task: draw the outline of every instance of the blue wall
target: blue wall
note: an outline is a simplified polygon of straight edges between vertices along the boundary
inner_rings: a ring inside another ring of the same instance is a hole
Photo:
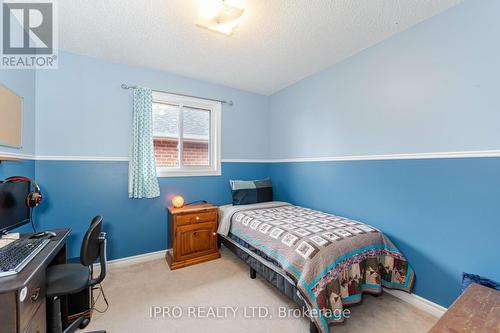
[[[406,153],[418,153],[500,149],[500,99],[498,79],[500,75],[500,46],[498,42],[500,1],[480,0],[467,1],[388,39],[341,62],[324,71],[307,78],[277,93],[270,98],[270,158],[285,158],[337,156]]]
[[[32,178],[36,177],[35,176],[35,161],[31,160],[20,160],[18,161],[2,161],[0,164],[0,180],[13,176],[20,175]]]
[[[233,100],[234,107],[223,106],[222,117],[222,159],[242,159],[263,158],[267,157],[267,128],[261,124],[268,111],[268,97],[144,68],[130,66],[64,52],[59,52],[59,69],[52,71],[39,71],[36,76],[37,92],[37,147],[36,178],[45,191],[45,200],[39,210],[38,227],[44,230],[69,225],[73,230],[69,246],[69,258],[78,256],[81,239],[92,217],[97,214],[103,214],[110,241],[109,258],[114,259],[165,249],[167,245],[166,207],[169,203],[168,197],[174,194],[182,194],[187,201],[204,200],[219,204],[231,202],[228,178],[250,179],[267,177],[267,164],[223,163],[222,177],[181,177],[160,179],[161,197],[153,200],[130,200],[127,195],[128,163],[124,161],[109,161],[115,158],[126,159],[129,153],[129,144],[132,108],[132,92],[120,88],[121,83],[146,86],[150,88],[219,99]],[[71,161],[74,156],[90,160]],[[108,161],[91,161],[96,158],[104,158]]]
[[[93,216],[100,214],[105,218],[105,229],[108,233],[109,245],[108,255],[110,259],[125,257],[167,249],[167,207],[170,203],[171,194],[181,193],[187,202],[198,200],[206,200],[215,204],[223,204],[231,202],[229,179],[241,178],[246,179],[264,178],[268,176],[268,165],[264,163],[222,163],[222,176],[206,177],[190,177],[160,178],[161,197],[154,199],[129,199],[127,192],[128,162],[68,161],[36,161],[37,181],[44,186],[45,201],[38,210],[38,226],[44,229],[59,228],[65,226],[72,228],[67,257],[78,257],[82,238]]]
[[[31,160],[20,160],[18,161],[2,161],[0,164],[0,180],[13,176],[19,175],[28,177],[34,179],[35,177],[35,161]],[[32,232],[32,227],[28,224],[12,230],[12,232]]]
[[[274,163],[270,168],[276,199],[322,210],[356,219],[379,228],[394,242],[407,257],[416,273],[415,293],[444,306],[449,306],[459,293],[462,272],[472,272],[500,280],[500,273],[498,244],[500,207],[500,158],[476,158],[472,159],[443,159],[290,163]]]
[[[268,177],[268,165],[264,163],[223,163],[221,177],[181,177],[160,179],[161,197],[153,200],[128,200],[128,162],[111,160],[128,157],[132,107],[131,92],[120,88],[120,84],[141,85],[152,88],[233,101],[234,107],[223,106],[222,121],[222,159],[261,159],[267,157],[267,128],[261,124],[268,111],[268,97],[235,89],[144,68],[129,66],[60,51],[59,56],[59,69],[34,73],[30,71],[0,71],[0,81],[25,97],[25,148],[20,150],[0,147],[0,152],[10,152],[38,157],[37,161],[24,160],[17,162],[5,162],[0,164],[0,179],[17,174],[36,178],[44,193],[44,200],[36,211],[36,227],[40,230],[68,227],[73,229],[68,246],[68,257],[78,257],[82,237],[93,215],[102,214],[105,218],[105,227],[109,234],[109,258],[113,259],[156,251],[167,248],[167,207],[173,194],[182,194],[187,201],[206,200],[215,204],[223,204],[231,201],[228,179],[250,179]],[[29,225],[15,231],[30,231]],[[91,161],[100,157],[107,161]],[[72,160],[76,157],[90,160]]]
[[[498,80],[500,76],[500,47],[498,42],[500,1],[468,1],[360,53],[324,71],[302,80],[270,97],[270,156],[283,159],[436,152],[494,150],[500,150],[500,100]],[[465,271],[481,274],[500,280],[498,241],[500,208],[500,158],[472,158],[466,159],[393,160],[376,161],[362,160],[327,162],[275,163],[270,168],[278,199],[355,218],[380,228],[399,246],[415,269],[417,278],[415,293],[444,306],[449,305],[459,293],[461,274]]]
[[[266,158],[268,145],[267,128],[263,119],[267,119],[268,105],[268,98],[265,96],[144,68],[125,65],[64,52],[59,52],[59,68],[55,70],[38,71],[36,76],[37,94],[37,156],[82,156],[105,157],[127,157],[129,153],[129,144],[132,109],[132,91],[121,89],[120,84],[139,85],[156,89],[217,99],[233,100],[234,107],[223,105],[222,118],[222,139],[221,150],[223,159],[245,159]]]

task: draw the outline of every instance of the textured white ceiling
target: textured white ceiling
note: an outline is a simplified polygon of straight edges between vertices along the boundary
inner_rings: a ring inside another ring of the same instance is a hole
[[[226,0],[245,9],[240,25],[230,37],[195,27],[198,0],[59,0],[60,49],[128,64],[152,68],[268,95],[273,93],[311,74],[327,67],[421,21],[463,1],[461,0]]]

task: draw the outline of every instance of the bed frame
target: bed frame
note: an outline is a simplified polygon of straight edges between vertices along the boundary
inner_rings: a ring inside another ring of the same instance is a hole
[[[259,256],[255,253],[241,245],[237,242],[229,237],[218,234],[218,243],[219,249],[222,243],[223,244],[250,267],[250,278],[255,280],[257,273],[265,279],[300,307],[306,309],[308,308],[307,303],[301,293],[297,288],[294,280],[288,276],[284,270],[265,259]],[[318,333],[319,331],[315,323],[311,319],[309,330],[310,333]]]

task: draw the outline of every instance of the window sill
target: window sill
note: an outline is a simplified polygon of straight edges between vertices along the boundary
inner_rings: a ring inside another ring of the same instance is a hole
[[[191,171],[187,170],[178,170],[180,171],[174,170],[176,171],[170,170],[157,170],[157,177],[160,178],[181,177],[194,177],[215,176],[221,176],[221,171],[219,170],[195,170]]]

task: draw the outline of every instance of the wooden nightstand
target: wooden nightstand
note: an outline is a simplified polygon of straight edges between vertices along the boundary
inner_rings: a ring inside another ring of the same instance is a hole
[[[180,208],[169,207],[169,237],[172,241],[172,249],[168,250],[166,254],[166,259],[171,269],[175,269],[219,258],[220,254],[218,250],[217,243],[218,208],[210,204],[201,204],[197,205],[191,205]]]

